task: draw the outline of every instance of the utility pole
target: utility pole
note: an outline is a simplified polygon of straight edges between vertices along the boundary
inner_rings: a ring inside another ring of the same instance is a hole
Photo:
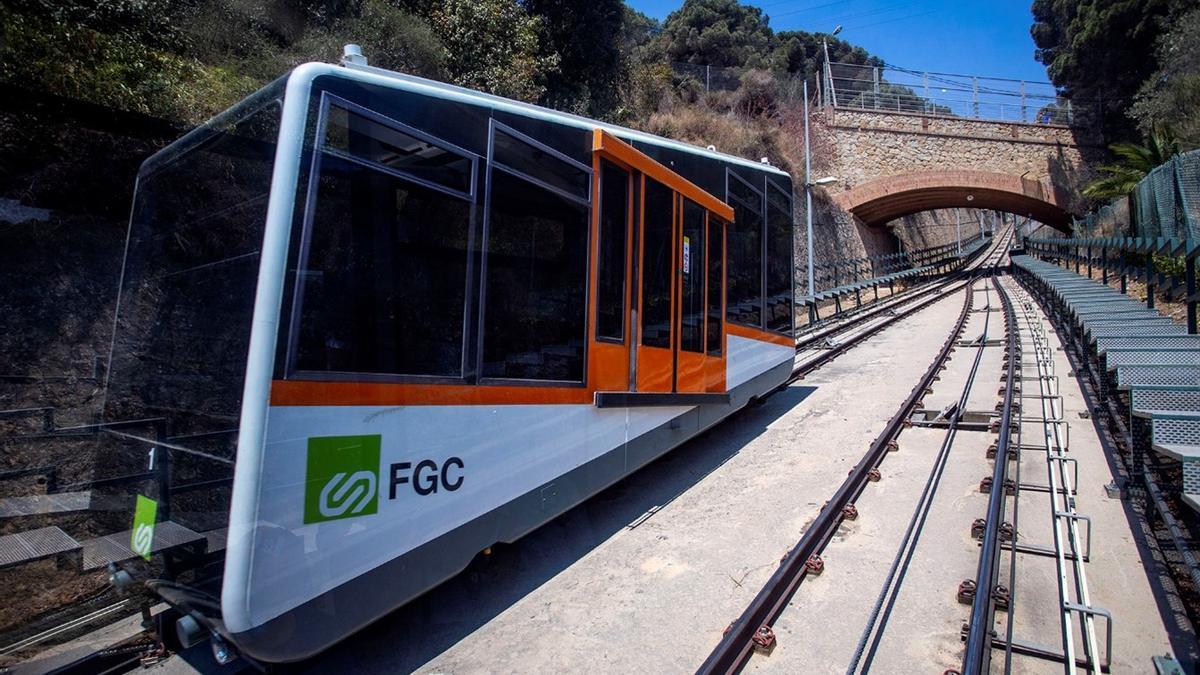
[[[957,244],[957,253],[958,257],[962,257],[961,224],[961,216],[960,209],[956,208],[955,210],[956,220]]]
[[[804,79],[803,86],[803,104],[805,159],[805,175],[806,219],[807,273],[807,290],[809,296],[815,296],[814,280],[813,223],[811,162],[807,78]]]

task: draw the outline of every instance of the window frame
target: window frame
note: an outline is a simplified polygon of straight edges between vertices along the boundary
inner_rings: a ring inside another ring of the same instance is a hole
[[[720,359],[726,358],[726,352],[724,336],[726,332],[725,324],[728,320],[725,307],[727,300],[727,252],[726,237],[729,223],[710,211],[706,211],[706,249],[705,270],[706,280],[705,323],[705,356]],[[712,318],[710,312],[714,309],[711,305],[713,288],[712,277],[712,234],[715,229],[719,232],[719,277],[716,284],[718,321],[720,325],[717,337],[718,344],[715,351],[708,343],[711,336],[709,328]]]
[[[311,148],[312,155],[306,187],[302,225],[288,328],[288,341],[284,361],[283,379],[295,379],[321,381],[355,381],[389,383],[464,384],[471,379],[469,366],[470,317],[474,311],[475,298],[472,284],[475,262],[476,199],[480,157],[475,153],[329,92],[322,91],[318,107],[318,116]],[[464,201],[468,207],[466,266],[464,286],[462,345],[458,375],[431,375],[345,371],[304,370],[297,367],[298,345],[301,329],[306,275],[315,223],[316,204],[323,157],[325,153],[337,158]],[[390,167],[339,150],[328,148],[325,143],[331,108],[335,105],[470,160],[470,191],[462,192]]]
[[[754,208],[748,203],[733,196],[730,190],[730,177],[739,182],[758,196],[758,205],[756,209],[760,222],[759,232],[760,264],[758,305],[760,322],[756,325],[730,319],[727,314],[724,318],[724,322],[766,331],[767,244],[766,240],[767,226],[766,217],[767,201],[765,187],[761,189],[735,172],[732,167],[726,166],[725,183],[726,203],[732,206],[734,201],[748,208]],[[728,281],[729,271],[729,233],[727,227],[725,242],[726,256],[724,273],[726,277],[725,300],[728,313],[729,295]],[[766,178],[764,174],[763,179],[765,184]],[[736,226],[736,220],[732,224]]]
[[[795,206],[793,193],[781,186],[768,175],[764,175],[764,182],[767,187],[764,191],[764,209],[769,209],[771,205],[767,196],[772,188],[778,191],[786,202],[786,214],[790,226],[789,231],[788,268],[791,272],[789,276],[789,286],[791,293],[791,305],[790,328],[785,331],[769,328],[766,324],[766,296],[764,291],[764,309],[763,313],[764,329],[772,333],[791,336],[795,334],[796,322],[795,314],[796,310],[795,249],[795,223],[794,212]],[[769,230],[768,214],[764,211],[764,243],[766,243]],[[769,264],[764,254],[764,289],[769,271]]]
[[[482,224],[479,248],[480,265],[477,316],[477,336],[474,367],[477,383],[483,385],[503,385],[536,387],[587,388],[589,359],[588,338],[592,330],[590,318],[591,280],[592,236],[593,219],[592,212],[594,177],[592,167],[584,164],[491,117],[489,121],[485,170],[485,184],[482,207]],[[483,375],[484,348],[487,331],[486,319],[488,284],[488,248],[491,224],[493,173],[497,169],[568,200],[586,206],[585,231],[584,300],[582,341],[583,347],[581,380],[561,380],[489,377]],[[555,187],[495,160],[495,135],[498,131],[533,146],[587,173],[588,195],[586,199]]]
[[[597,214],[596,223],[597,265],[596,284],[597,298],[592,332],[595,341],[619,345],[624,345],[629,334],[630,252],[633,224],[635,171],[601,155],[597,162],[599,189],[595,190],[594,200]],[[601,299],[600,294],[600,263],[599,256],[604,246],[604,231],[602,226],[604,214],[604,168],[605,164],[625,174],[625,211],[624,215],[625,245],[621,255],[622,284],[621,289],[621,336],[617,338],[600,334]]]

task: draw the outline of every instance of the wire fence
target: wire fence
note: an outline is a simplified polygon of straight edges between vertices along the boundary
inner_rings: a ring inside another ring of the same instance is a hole
[[[1059,126],[1067,126],[1090,119],[1091,106],[1081,106],[1061,97],[1052,83],[966,75],[916,71],[892,65],[874,66],[834,62],[823,65],[821,76],[813,88],[820,95],[820,104],[844,109],[914,114],[920,115]],[[670,66],[678,87],[692,89],[698,93],[733,92],[744,86],[746,74],[751,71],[774,79],[778,86],[780,100],[797,100],[804,75],[740,67],[723,67],[674,61]]]
[[[1200,240],[1200,149],[1177,155],[1154,169],[1140,181],[1128,197],[1119,198],[1074,221],[1073,233],[1076,237],[1131,236],[1151,238],[1173,238],[1189,240]]]
[[[693,82],[702,87],[704,92],[723,91],[734,91],[740,87],[742,75],[749,69],[745,68],[723,67],[677,62],[672,62],[671,66],[674,77],[682,82]]]
[[[892,65],[882,67],[834,62],[827,64],[823,72],[822,103],[840,108],[1035,124],[1066,126],[1071,124],[1078,111],[1071,101],[1061,98],[1052,83],[910,70]]]
[[[1074,219],[1072,227],[1072,235],[1078,237],[1117,236],[1125,236],[1129,234],[1128,227],[1130,220],[1129,200],[1123,198],[1119,198],[1080,218]]]
[[[1132,219],[1138,235],[1145,237],[1169,237],[1185,239],[1200,239],[1200,149],[1174,156],[1170,161],[1157,167],[1138,183],[1132,194]]]

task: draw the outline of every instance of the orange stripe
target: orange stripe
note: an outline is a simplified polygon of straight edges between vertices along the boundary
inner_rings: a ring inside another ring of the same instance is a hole
[[[637,170],[659,182],[730,222],[734,220],[734,212],[730,206],[619,138],[597,127],[594,131],[593,151],[609,156]]]
[[[347,382],[285,380],[276,380],[272,383],[270,399],[272,406],[339,406],[362,405],[385,406],[420,405],[521,405],[544,404],[591,404],[594,398],[592,389],[582,387],[506,386]]]
[[[764,341],[783,346],[795,347],[796,343],[795,338],[748,327],[738,324],[726,321],[726,333],[753,340]]]

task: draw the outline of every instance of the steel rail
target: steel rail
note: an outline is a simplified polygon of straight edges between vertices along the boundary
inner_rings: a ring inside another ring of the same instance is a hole
[[[1190,581],[1196,588],[1200,588],[1200,563],[1184,541],[1188,538],[1171,512],[1160,486],[1148,470],[1137,476],[1130,468],[1126,454],[1133,451],[1132,432],[1113,397],[1101,397],[1098,392],[1102,390],[1102,375],[1097,374],[1078,339],[1077,332],[1062,322],[1054,312],[1044,312],[1047,317],[1059,331],[1070,335],[1073,349],[1063,349],[1074,371],[1089,410],[1101,410],[1118,431],[1113,437],[1126,448],[1126,453],[1116,453],[1125,469],[1130,475],[1142,482],[1154,507],[1167,529],[1172,545],[1180,555],[1187,569]],[[1035,288],[1032,294],[1043,308],[1048,304],[1043,295]],[[1087,379],[1079,374],[1081,369],[1087,372]],[[1027,287],[1023,279],[1018,278],[1018,282]]]
[[[1092,607],[1086,573],[1083,566],[1085,551],[1080,544],[1079,527],[1074,498],[1075,488],[1063,454],[1067,449],[1060,426],[1066,422],[1060,420],[1065,411],[1054,404],[1057,399],[1043,396],[1041,400],[1043,433],[1046,445],[1049,492],[1058,577],[1061,620],[1063,628],[1063,651],[1067,664],[1076,662],[1071,616],[1074,610],[1070,609],[1072,598],[1077,596],[1079,606]],[[1101,667],[1093,614],[1081,613],[1082,643],[1088,672],[1099,672]],[[1053,351],[1046,340],[1035,344],[1040,389],[1044,392],[1053,367]],[[1068,563],[1074,578],[1075,596],[1067,592],[1067,577]],[[1062,520],[1066,520],[1066,534],[1065,541],[1061,530]],[[1026,321],[1033,310],[1025,308]],[[1059,482],[1063,485],[1060,495]]]
[[[974,261],[975,266],[955,272],[953,278],[945,279],[916,295],[867,315],[861,316],[837,330],[825,333],[803,343],[807,345],[834,335],[840,335],[886,312],[895,312],[879,323],[853,335],[847,340],[821,352],[814,358],[800,362],[794,368],[791,376],[783,386],[790,384],[821,367],[870,337],[942,299],[951,293],[959,291],[960,287],[950,288],[956,284],[969,285],[974,278],[962,279],[964,273],[975,274],[990,262],[996,263],[990,259],[998,253],[1001,258],[1013,236],[1011,230],[980,260]],[[797,353],[810,350],[798,344]],[[909,303],[918,303],[898,311],[896,309]],[[929,293],[934,297],[924,298]]]
[[[743,667],[753,650],[754,638],[774,622],[807,574],[807,560],[824,548],[832,538],[843,520],[843,508],[862,492],[868,481],[869,472],[880,464],[911,413],[916,407],[948,358],[968,319],[972,293],[966,293],[963,307],[953,329],[931,364],[898,410],[795,546],[784,556],[779,566],[741,615],[730,625],[722,639],[697,670],[699,674],[736,673]],[[938,300],[961,289],[943,291]]]
[[[990,326],[990,312],[985,312],[983,326],[973,360],[954,410],[947,422],[947,427],[933,465],[911,516],[907,527],[856,647],[854,655],[846,671],[847,675],[858,672],[860,661],[865,674],[870,668],[897,600],[903,577],[912,561],[950,454],[959,431],[959,423],[974,387],[988,338]],[[987,310],[991,307],[990,293],[986,284],[983,289],[988,295]],[[972,297],[976,289],[972,283],[970,291]]]
[[[864,308],[856,308],[846,312],[845,320],[837,323],[821,324],[816,328],[799,333],[796,342],[797,353],[811,348],[823,340],[842,334],[855,327],[935,292],[960,279],[964,272],[974,272],[986,265],[990,258],[998,252],[1002,252],[1014,236],[1011,229],[1002,236],[998,237],[990,249],[984,248],[976,252],[964,267],[937,279],[926,282],[887,297],[883,300],[877,301]]]
[[[1018,590],[1016,546],[1020,530],[1020,503],[1022,484],[1022,449],[1024,445],[1024,403],[1018,400],[1015,412],[1017,417],[1016,426],[1017,435],[1015,449],[1004,461],[1014,461],[1015,473],[1012,479],[1013,497],[1012,503],[1013,551],[1008,560],[1009,565],[1008,574],[1009,605],[1006,620],[1006,639],[1004,643],[1005,659],[1004,675],[1011,675],[1013,662],[1014,644],[1013,640]],[[1018,335],[1018,339],[1024,341],[1020,325],[1011,327]],[[1038,333],[1031,328],[1031,340],[1038,341]],[[1026,398],[1023,387],[1019,398]],[[1039,390],[1043,383],[1039,382]]]
[[[987,672],[991,647],[991,628],[994,617],[995,605],[993,594],[1000,561],[1000,525],[1003,519],[1006,494],[1004,487],[1008,468],[1008,446],[1010,441],[1016,365],[1019,359],[1015,311],[1007,292],[1000,283],[996,283],[997,291],[1003,307],[1007,330],[1006,351],[1008,358],[1005,380],[1005,389],[991,490],[986,515],[986,524],[976,574],[976,593],[973,600],[962,671],[963,675],[976,675]]]

